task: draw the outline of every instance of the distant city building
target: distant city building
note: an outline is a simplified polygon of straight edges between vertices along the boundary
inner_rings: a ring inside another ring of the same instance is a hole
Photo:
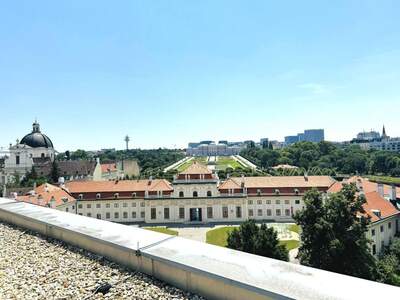
[[[356,138],[351,141],[351,143],[360,145],[359,146],[363,149],[367,150],[371,149],[382,150],[387,151],[400,152],[400,137],[392,138],[387,135],[385,127],[383,125],[382,135],[375,131],[365,132],[358,133]]]
[[[317,143],[325,140],[324,131],[324,129],[308,129],[310,130],[305,130],[304,133],[298,133],[297,135],[293,136],[286,136],[285,139],[285,145],[287,146],[295,143],[304,141]]]
[[[223,156],[238,155],[245,146],[243,143],[239,145],[231,144],[226,141],[222,141],[223,143],[214,144],[213,142],[208,144],[203,142],[199,143],[189,143],[186,153],[191,156]]]

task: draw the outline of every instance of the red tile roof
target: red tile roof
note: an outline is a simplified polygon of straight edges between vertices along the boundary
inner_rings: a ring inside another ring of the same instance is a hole
[[[315,187],[328,188],[334,184],[335,180],[328,176],[308,176],[307,178],[303,176],[266,176],[264,177],[232,177],[228,179],[223,183],[219,187],[219,189],[231,189],[240,188],[243,180],[244,182],[244,187],[249,188],[310,188]]]
[[[65,183],[67,190],[71,193],[89,193],[112,192],[130,192],[153,191],[173,191],[171,184],[167,180],[161,179],[157,179],[153,180],[130,180],[108,181],[74,181]]]
[[[391,203],[391,202],[385,199],[376,192],[365,193],[366,201],[367,201],[363,206],[364,209],[366,213],[371,219],[372,223],[395,215],[399,215],[400,213]],[[372,211],[375,210],[379,210],[381,216],[379,217]]]
[[[206,166],[195,161],[192,165],[190,165],[187,169],[180,173],[181,174],[186,175],[193,175],[208,174],[212,174],[212,171]]]
[[[117,168],[115,163],[110,163],[106,164],[101,164],[101,167],[102,173],[115,172],[117,171]]]
[[[22,196],[18,196],[16,200],[43,206],[50,206],[51,199],[54,199],[56,207],[63,205],[67,203],[71,203],[75,201],[75,200],[71,195],[61,188],[47,183],[46,183],[34,189],[34,193],[28,195]]]

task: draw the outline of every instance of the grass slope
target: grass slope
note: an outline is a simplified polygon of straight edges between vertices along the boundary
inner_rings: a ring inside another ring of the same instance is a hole
[[[176,236],[178,236],[178,232],[174,230],[169,229],[165,227],[144,227],[144,229],[152,231],[166,234]]]

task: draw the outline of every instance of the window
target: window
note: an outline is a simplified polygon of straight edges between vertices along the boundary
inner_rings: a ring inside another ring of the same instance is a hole
[[[101,204],[99,202],[97,205],[96,203],[96,208],[101,208]]]
[[[207,197],[212,197],[212,192],[211,191],[207,191]]]
[[[140,206],[143,207],[145,207],[145,202],[141,202]]]
[[[106,203],[106,208],[110,208],[110,203]]]
[[[249,217],[253,217],[253,209],[249,209],[248,212]]]
[[[164,219],[169,219],[170,217],[170,211],[168,207],[165,207],[164,210]]]
[[[382,224],[380,227],[380,232],[384,232],[384,226]]]
[[[143,210],[141,213],[141,218],[145,218],[145,212]]]
[[[123,212],[123,218],[126,219],[128,218],[128,212]]]
[[[298,199],[296,199],[295,201],[295,205],[296,203],[297,205],[300,204],[300,200]]]
[[[68,206],[66,209],[66,212],[70,211],[69,210]]]
[[[372,229],[371,232],[371,236],[375,236],[375,229]]]
[[[83,208],[83,205],[82,204],[78,204],[78,208],[81,209]]]
[[[228,218],[228,207],[222,207],[222,212],[223,218]]]
[[[108,211],[106,214],[106,219],[110,219],[110,213]]]
[[[83,194],[79,194],[78,197],[81,201],[83,198]]]
[[[179,197],[182,198],[184,197],[184,192],[182,191],[179,192]]]
[[[257,204],[260,205],[262,204],[262,200],[257,200]]]
[[[383,250],[383,249],[385,245],[384,246],[384,241],[381,241],[381,250]]]
[[[76,209],[75,208],[74,204],[72,207],[72,210]]]
[[[184,207],[179,207],[179,217],[180,219],[184,219],[185,217],[185,211]]]
[[[97,214],[96,217],[97,219],[101,219],[101,214]]]
[[[280,204],[280,200],[276,200],[275,202],[278,206]]]
[[[123,207],[125,208],[128,207],[128,203],[123,203]]]
[[[272,214],[272,210],[271,209],[267,209],[267,216],[271,216]]]
[[[193,197],[198,197],[198,192],[196,191],[193,192]]]
[[[133,202],[132,205],[132,207],[136,207],[136,202]]]
[[[115,199],[118,199],[119,197],[119,193],[115,193],[114,196]]]
[[[280,209],[276,209],[276,216],[281,216],[281,210]]]
[[[248,200],[248,204],[251,205],[253,204],[253,200]]]
[[[119,218],[119,213],[117,212],[114,213],[114,218],[117,219]]]
[[[213,207],[207,207],[207,217],[208,219],[212,219],[213,217]]]
[[[16,165],[19,165],[20,163],[20,157],[18,154],[16,157]]]
[[[290,204],[290,200],[285,200],[285,204],[288,205]]]
[[[374,244],[373,243],[372,250],[373,255],[377,254],[376,253],[376,245]]]
[[[135,192],[131,194],[132,198],[136,198],[136,193]]]
[[[260,196],[261,194],[261,190],[259,189],[257,189],[257,195]]]
[[[258,216],[262,216],[262,209],[258,209],[257,212],[257,214]]]
[[[242,217],[242,213],[241,208],[242,207],[238,206],[236,208],[236,218],[241,218]]]
[[[132,218],[134,218],[135,220],[136,216],[136,212],[132,212]]]
[[[154,219],[152,220],[156,219],[156,208],[151,208],[151,219]]]
[[[391,229],[391,222],[389,222],[388,225],[388,229]]]
[[[280,190],[279,189],[275,189],[275,194],[278,195],[280,194]]]
[[[87,208],[90,209],[91,208],[91,204],[87,204]]]
[[[266,204],[271,204],[271,200],[266,200]]]
[[[91,213],[87,213],[87,217],[91,217]]]
[[[78,215],[82,216],[82,213],[78,213]]]
[[[298,189],[294,189],[294,192],[297,196],[299,194],[299,190]]]
[[[285,209],[285,216],[290,216],[290,209]]]
[[[100,199],[101,198],[101,194],[99,193],[96,194],[96,199]]]
[[[118,208],[119,206],[119,204],[118,203],[114,203],[114,208]]]

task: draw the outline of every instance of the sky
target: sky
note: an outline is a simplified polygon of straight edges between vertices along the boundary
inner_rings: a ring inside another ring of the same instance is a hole
[[[297,1],[174,0],[114,1],[2,1],[0,8],[0,145],[6,147],[31,131],[31,123],[37,118],[44,133],[50,137],[58,151],[81,149],[124,148],[124,135],[130,135],[132,148],[185,147],[187,143],[202,140],[258,140],[265,137],[278,140],[310,128],[324,128],[327,141],[349,140],[362,130],[381,130],[384,123],[389,136],[400,136],[400,1],[375,0]]]

